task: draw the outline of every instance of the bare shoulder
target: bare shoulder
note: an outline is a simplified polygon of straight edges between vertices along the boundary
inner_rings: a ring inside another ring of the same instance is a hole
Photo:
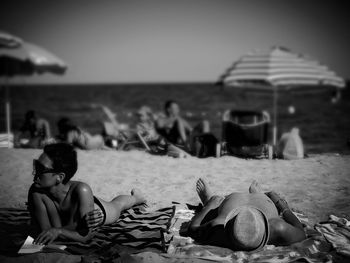
[[[269,223],[270,230],[273,230],[275,232],[281,232],[279,233],[283,232],[287,223],[281,218],[277,217],[274,218],[268,219]]]
[[[276,217],[278,216],[271,218],[269,218],[269,222],[273,223],[284,222],[284,220],[280,217]]]
[[[86,183],[78,181],[71,181],[70,191],[71,191],[78,194],[79,195],[92,195],[92,190],[90,186]]]
[[[156,126],[160,127],[161,128],[165,126],[168,121],[167,117],[163,114],[160,115],[159,114],[155,121]]]

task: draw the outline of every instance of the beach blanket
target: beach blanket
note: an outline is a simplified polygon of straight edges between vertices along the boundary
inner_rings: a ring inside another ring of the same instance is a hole
[[[315,225],[316,230],[323,234],[327,241],[331,243],[336,252],[343,256],[347,257],[350,263],[350,221],[345,218],[341,218],[334,215],[330,215],[327,222],[320,223]]]
[[[138,206],[124,212],[118,220],[113,224],[101,227],[94,238],[87,243],[75,242],[68,242],[60,243],[67,245],[67,249],[63,253],[79,255],[84,255],[95,259],[104,260],[119,257],[120,254],[137,252],[150,251],[160,253],[166,251],[169,243],[165,241],[164,234],[168,229],[175,211],[175,207],[168,207],[154,211],[147,211],[142,207]],[[26,238],[30,233],[30,220],[29,211],[22,209],[16,209],[0,208],[0,255],[15,255]],[[54,261],[59,261],[57,257]],[[24,257],[34,256],[29,255]]]
[[[144,211],[140,208],[127,210],[112,227],[106,225],[100,229],[97,237],[89,243],[83,244],[70,242],[68,251],[77,253],[80,251],[81,255],[73,255],[67,252],[59,253],[39,253],[22,256],[7,256],[10,250],[6,251],[6,248],[15,247],[11,252],[16,253],[19,247],[26,237],[29,228],[29,213],[22,209],[0,209],[0,262],[119,262],[192,262],[196,263],[207,262],[270,262],[348,262],[347,254],[349,250],[350,224],[346,219],[331,216],[329,222],[316,224],[314,229],[308,222],[307,217],[300,213],[295,213],[303,224],[308,238],[301,242],[285,247],[266,246],[263,250],[255,253],[238,251],[234,252],[225,248],[197,244],[191,238],[181,236],[194,214],[193,210],[178,208],[175,213],[173,206],[155,211]],[[168,253],[163,253],[165,248]]]
[[[295,213],[297,217],[301,220],[308,238],[301,242],[288,246],[278,247],[271,245],[266,245],[262,251],[254,252],[245,252],[241,251],[235,252],[229,249],[206,245],[201,245],[197,243],[189,237],[181,236],[181,233],[186,231],[188,223],[194,214],[193,210],[182,208],[177,210],[173,220],[173,223],[169,230],[173,232],[173,237],[168,249],[168,254],[174,257],[191,257],[202,261],[197,262],[204,262],[203,260],[215,262],[271,262],[269,263],[278,262],[334,262],[331,253],[331,245],[324,239],[322,235],[318,232],[309,224],[306,216],[300,213]]]

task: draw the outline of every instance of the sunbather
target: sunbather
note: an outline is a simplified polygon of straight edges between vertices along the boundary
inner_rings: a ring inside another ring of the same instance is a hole
[[[103,200],[94,196],[89,185],[85,183],[71,180],[78,168],[77,157],[77,153],[71,145],[62,143],[46,145],[43,152],[38,159],[33,162],[33,168],[34,182],[30,188],[28,194],[28,208],[30,212],[33,225],[38,228],[39,233],[35,240],[35,243],[42,244],[50,243],[58,239],[79,241],[84,242],[92,238],[94,233],[93,228],[99,225],[112,223],[119,218],[121,212],[137,204],[145,203],[145,200],[139,190],[135,189],[131,190],[131,195],[119,195],[109,202]],[[94,215],[90,216],[89,212]]]
[[[141,140],[144,140],[144,144],[147,144],[148,151],[153,154],[166,155],[174,157],[185,157],[187,154],[181,149],[168,141],[158,133],[155,127],[155,115],[152,111],[150,107],[146,106],[142,106],[136,113],[138,120],[136,126],[136,130]]]
[[[190,153],[194,153],[195,151],[194,138],[199,135],[204,133],[208,133],[210,129],[208,121],[203,121],[197,125],[193,128],[180,114],[180,108],[177,102],[170,100],[165,103],[165,116],[158,118],[156,124],[156,128],[159,134],[163,136],[167,141],[175,145],[180,146]]]
[[[229,248],[235,251],[241,250],[246,251],[251,251],[263,248],[265,244],[282,245],[287,245],[304,240],[306,237],[301,223],[290,209],[286,201],[278,196],[275,192],[263,193],[256,181],[253,182],[248,193],[233,193],[225,197],[221,196],[213,195],[208,185],[203,179],[199,179],[196,184],[196,190],[203,204],[203,208],[198,214],[193,217],[189,227],[188,234],[197,241],[206,244]]]
[[[35,111],[29,110],[25,115],[25,119],[20,131],[16,134],[15,139],[15,147],[30,148],[42,148],[45,144],[50,143],[52,139],[51,136],[50,126],[47,120],[43,118],[38,117]]]
[[[136,131],[147,141],[155,141],[159,139],[159,135],[156,130],[155,127],[155,121],[153,113],[150,107],[146,106],[142,106],[136,113],[137,118],[138,118],[136,126]]]
[[[80,149],[86,150],[103,149],[111,149],[105,146],[103,137],[99,134],[93,135],[83,130],[71,122],[70,118],[64,117],[57,122],[57,126],[59,131],[59,134],[57,138],[59,141],[68,143]]]

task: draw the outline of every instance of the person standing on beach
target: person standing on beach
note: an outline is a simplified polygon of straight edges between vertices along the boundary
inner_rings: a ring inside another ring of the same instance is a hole
[[[235,251],[254,251],[262,249],[267,244],[279,246],[289,245],[306,239],[302,224],[290,209],[286,201],[274,192],[264,194],[255,180],[249,188],[249,193],[232,193],[226,197],[213,195],[208,185],[203,179],[199,179],[196,184],[196,190],[203,204],[203,209],[192,218],[188,230],[188,235],[197,241],[204,244],[219,246],[229,248]]]
[[[64,143],[57,143],[45,146],[43,152],[38,159],[33,161],[33,168],[34,182],[31,186],[28,192],[28,207],[31,217],[32,225],[36,228],[37,236],[34,241],[37,244],[48,244],[58,239],[85,242],[93,237],[95,228],[100,225],[112,223],[118,219],[122,211],[130,208],[135,205],[145,203],[145,199],[139,190],[135,189],[131,190],[131,195],[119,195],[109,202],[107,202],[93,195],[91,188],[88,184],[81,182],[71,180],[78,168],[77,157],[77,153],[71,145]]]

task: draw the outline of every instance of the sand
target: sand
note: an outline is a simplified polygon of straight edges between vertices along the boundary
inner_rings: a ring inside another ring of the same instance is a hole
[[[163,207],[171,205],[173,201],[183,203],[198,204],[199,200],[195,192],[195,182],[200,177],[205,178],[215,194],[227,194],[235,191],[246,192],[250,184],[254,179],[258,181],[264,191],[274,189],[285,197],[291,207],[306,214],[312,224],[327,219],[329,214],[350,217],[350,155],[332,154],[312,155],[308,158],[300,160],[247,160],[227,156],[219,158],[200,159],[193,157],[179,159],[163,156],[153,156],[141,151],[120,152],[110,151],[78,151],[79,169],[73,179],[84,181],[91,186],[94,194],[108,201],[118,194],[129,194],[132,188],[138,188],[143,191],[151,209]],[[0,207],[25,207],[27,191],[33,180],[32,171],[32,159],[40,156],[41,150],[23,149],[10,149],[0,148]]]

